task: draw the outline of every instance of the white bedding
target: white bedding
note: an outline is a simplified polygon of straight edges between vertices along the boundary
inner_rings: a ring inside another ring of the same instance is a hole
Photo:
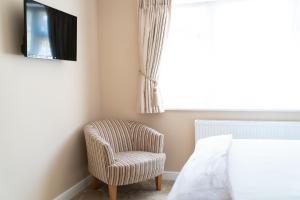
[[[167,200],[226,200],[230,199],[239,200],[300,200],[300,141],[292,140],[231,140],[230,136],[219,136],[201,140],[196,146],[195,151],[183,168],[176,181]]]
[[[294,140],[255,140],[233,140],[229,155],[229,172],[232,190],[233,199],[238,200],[300,200],[300,141]]]
[[[222,136],[207,138],[199,141],[197,144],[194,152],[187,162],[183,168],[176,181],[168,197],[168,200],[231,200],[230,192],[230,188],[228,172],[228,154],[232,139],[231,134],[227,136]]]

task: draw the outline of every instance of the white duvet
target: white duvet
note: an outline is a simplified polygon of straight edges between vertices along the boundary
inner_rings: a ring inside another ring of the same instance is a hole
[[[206,139],[200,140],[197,144],[194,152],[187,162],[183,168],[176,181],[168,197],[168,200],[227,200],[231,199],[230,194],[230,187],[227,167],[228,155],[228,151],[231,144],[231,136],[220,136],[216,137],[211,137]]]
[[[232,186],[232,191],[233,199],[238,200],[300,200],[300,140],[255,140],[233,140],[229,155],[229,173]]]
[[[238,200],[300,200],[300,141],[278,140],[232,140],[230,136],[218,136],[200,140],[197,144],[194,152],[183,168],[176,181],[169,195],[168,200],[227,200],[231,199]]]

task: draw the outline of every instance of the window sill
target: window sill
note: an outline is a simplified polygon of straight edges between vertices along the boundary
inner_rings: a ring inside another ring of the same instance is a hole
[[[210,109],[192,108],[165,108],[165,111],[170,112],[168,111],[172,112],[176,111],[181,112],[267,112],[288,113],[296,113],[300,112],[300,109],[291,110],[287,109]]]

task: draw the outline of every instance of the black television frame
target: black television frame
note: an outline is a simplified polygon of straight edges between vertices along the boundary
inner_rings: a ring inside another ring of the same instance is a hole
[[[75,16],[65,12],[52,7],[36,1],[32,0],[24,0],[23,2],[24,20],[24,28],[23,39],[23,43],[21,46],[21,51],[25,57],[30,58],[37,59],[54,60],[62,60],[73,61],[77,61],[77,46],[78,36],[77,32],[78,32],[77,20],[77,16]],[[48,58],[44,58],[40,57],[40,58],[29,57],[27,53],[27,13],[26,4],[27,2],[31,2],[42,5],[43,6],[53,9],[66,15],[68,15],[75,18],[76,22],[76,39],[75,44],[76,42],[75,48],[75,52],[76,58],[74,59],[67,59],[51,58],[53,59]]]

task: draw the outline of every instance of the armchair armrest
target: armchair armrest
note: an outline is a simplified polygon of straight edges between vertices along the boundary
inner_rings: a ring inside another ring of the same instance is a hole
[[[144,151],[156,153],[163,153],[164,141],[164,135],[155,130],[140,123],[136,122],[132,122],[131,127],[132,135],[133,139],[133,143],[135,150],[140,151]]]
[[[113,151],[111,147],[104,139],[99,136],[99,134],[95,128],[91,125],[87,125],[86,127],[85,125],[84,131],[87,149],[89,168],[92,171],[105,171],[106,168],[114,163],[114,156]]]

